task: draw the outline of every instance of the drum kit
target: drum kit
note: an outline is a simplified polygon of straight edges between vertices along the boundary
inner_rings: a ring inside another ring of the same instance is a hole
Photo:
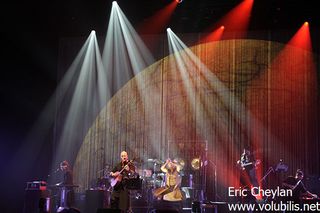
[[[139,166],[138,166],[136,170],[141,178],[142,178],[146,188],[150,188],[153,189],[161,187],[165,185],[165,173],[161,171],[161,166],[166,162],[158,159],[147,159],[147,161]],[[175,158],[172,162],[174,163],[179,167],[180,173],[186,163],[183,160],[179,158]]]
[[[112,190],[111,186],[111,182],[110,175],[109,175],[111,171],[111,165],[107,164],[105,164],[104,168],[98,171],[98,176],[99,176],[96,181],[92,184],[91,189],[102,190],[110,191]]]
[[[133,196],[137,199],[145,199],[148,203],[154,199],[153,192],[156,189],[165,186],[165,174],[161,170],[161,166],[166,162],[158,159],[148,159],[144,161],[137,161],[137,160],[132,163],[135,165],[135,174],[132,174],[132,177],[129,177],[129,184],[129,189],[134,189],[139,196]],[[112,169],[110,164],[106,164],[104,168],[98,171],[98,176],[101,176],[97,180],[92,186],[91,189],[105,190],[111,193],[112,189],[110,182],[111,180],[109,175]],[[184,160],[179,158],[175,158],[172,162],[174,162],[179,168],[181,175],[185,164]]]

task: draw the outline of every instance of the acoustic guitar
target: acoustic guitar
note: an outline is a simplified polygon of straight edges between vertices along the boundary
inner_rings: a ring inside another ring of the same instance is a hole
[[[110,180],[110,185],[113,187],[119,182],[122,180],[122,173],[129,165],[130,164],[135,160],[132,160],[128,161],[128,163],[119,171],[119,175],[118,175]]]

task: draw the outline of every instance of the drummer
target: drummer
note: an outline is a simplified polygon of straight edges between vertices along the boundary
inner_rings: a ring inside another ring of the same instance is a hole
[[[165,186],[155,189],[154,194],[154,196],[158,198],[158,199],[162,199],[164,195],[171,193],[170,196],[171,197],[175,200],[182,200],[182,194],[180,190],[181,178],[179,174],[181,167],[181,166],[171,161],[171,159],[167,159],[165,163],[161,166],[161,171],[165,173]]]

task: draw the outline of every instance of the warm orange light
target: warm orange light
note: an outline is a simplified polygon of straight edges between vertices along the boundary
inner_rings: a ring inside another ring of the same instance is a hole
[[[219,26],[226,26],[227,30],[231,32],[236,32],[237,34],[237,38],[240,38],[245,37],[247,29],[249,24],[250,16],[253,4],[253,0],[246,0],[244,1],[243,1],[235,7],[212,26],[208,29],[206,31],[212,32],[212,29],[215,29]],[[233,38],[236,34],[232,34]]]
[[[304,23],[292,38],[288,43],[288,44],[305,49],[309,51],[312,51],[311,37],[310,36],[309,26],[308,22],[304,22]]]
[[[249,1],[244,1],[231,10],[221,21],[228,29],[233,31],[235,30],[241,32],[242,32],[242,36],[240,36],[240,37],[244,36],[248,26],[250,18],[251,10],[252,10],[253,2],[252,0],[247,0]]]
[[[208,35],[202,39],[201,39],[200,43],[205,42],[217,41],[221,39],[223,33],[225,28],[226,27],[222,26],[220,27],[214,31],[212,32]]]

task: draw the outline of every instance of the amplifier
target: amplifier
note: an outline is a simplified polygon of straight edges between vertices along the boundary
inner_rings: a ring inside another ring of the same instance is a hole
[[[44,181],[33,181],[31,182],[27,182],[27,185],[26,190],[46,190],[47,183]]]
[[[50,192],[47,190],[27,189],[25,191],[25,198],[24,202],[23,213],[49,213],[52,206],[51,207]]]

